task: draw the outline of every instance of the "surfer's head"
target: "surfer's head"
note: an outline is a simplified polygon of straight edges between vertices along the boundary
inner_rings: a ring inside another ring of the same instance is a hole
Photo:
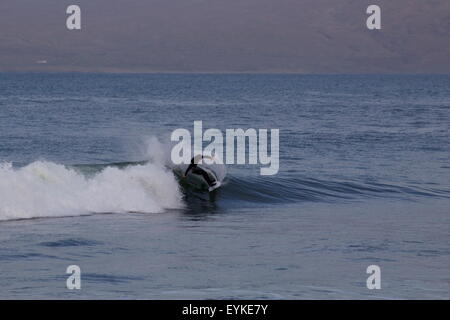
[[[213,158],[209,156],[206,156],[199,154],[195,156],[191,159],[191,164],[195,164],[195,165],[199,164],[202,160],[204,158],[208,159],[213,160]]]
[[[201,154],[199,154],[195,156],[191,159],[191,164],[195,164],[196,165],[200,163],[203,157]]]

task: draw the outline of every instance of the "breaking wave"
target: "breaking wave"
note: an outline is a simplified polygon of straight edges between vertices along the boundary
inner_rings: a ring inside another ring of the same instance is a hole
[[[150,163],[126,166],[105,166],[100,169],[83,172],[83,168],[71,167],[47,161],[37,161],[20,168],[14,168],[11,163],[4,163],[0,165],[0,220],[8,220],[44,217],[55,217],[81,215],[96,213],[142,212],[151,213],[157,213],[173,208],[179,208],[183,207],[182,196],[177,181],[172,172],[163,166]]]

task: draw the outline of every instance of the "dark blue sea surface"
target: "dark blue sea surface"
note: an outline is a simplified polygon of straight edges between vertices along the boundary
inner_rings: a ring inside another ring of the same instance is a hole
[[[376,298],[450,298],[450,76],[446,75],[322,75],[166,74],[76,74],[0,73],[0,298],[132,298],[192,298],[196,299],[247,298],[303,299]],[[275,176],[260,176],[260,165],[227,165],[224,185],[213,193],[194,190],[178,179],[166,162],[171,149],[170,134],[176,128],[193,129],[194,121],[202,120],[204,129],[280,129],[280,171]],[[79,265],[82,273],[82,290],[67,290],[65,269],[70,265]],[[382,290],[367,290],[368,265],[379,265],[382,273]]]

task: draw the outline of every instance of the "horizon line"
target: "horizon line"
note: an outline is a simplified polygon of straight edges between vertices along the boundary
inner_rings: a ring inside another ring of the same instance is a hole
[[[331,72],[327,73],[323,72],[318,73],[310,72],[280,71],[203,71],[50,71],[28,70],[5,70],[7,71],[0,70],[0,74],[80,74],[100,74],[131,75],[211,75],[298,75],[321,76],[364,76],[362,75],[371,76],[375,76],[379,75],[388,76],[390,75],[395,76],[417,76],[422,75],[449,76],[450,73],[420,72],[388,72],[384,73],[380,72],[357,72],[345,73]]]

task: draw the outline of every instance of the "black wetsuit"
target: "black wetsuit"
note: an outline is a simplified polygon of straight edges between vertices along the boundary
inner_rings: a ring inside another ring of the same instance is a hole
[[[211,180],[207,172],[200,168],[195,162],[195,157],[191,159],[191,162],[185,173],[185,175],[186,177],[190,170],[194,174],[203,176],[204,180],[208,183],[209,186],[212,186],[216,184],[216,181]]]

